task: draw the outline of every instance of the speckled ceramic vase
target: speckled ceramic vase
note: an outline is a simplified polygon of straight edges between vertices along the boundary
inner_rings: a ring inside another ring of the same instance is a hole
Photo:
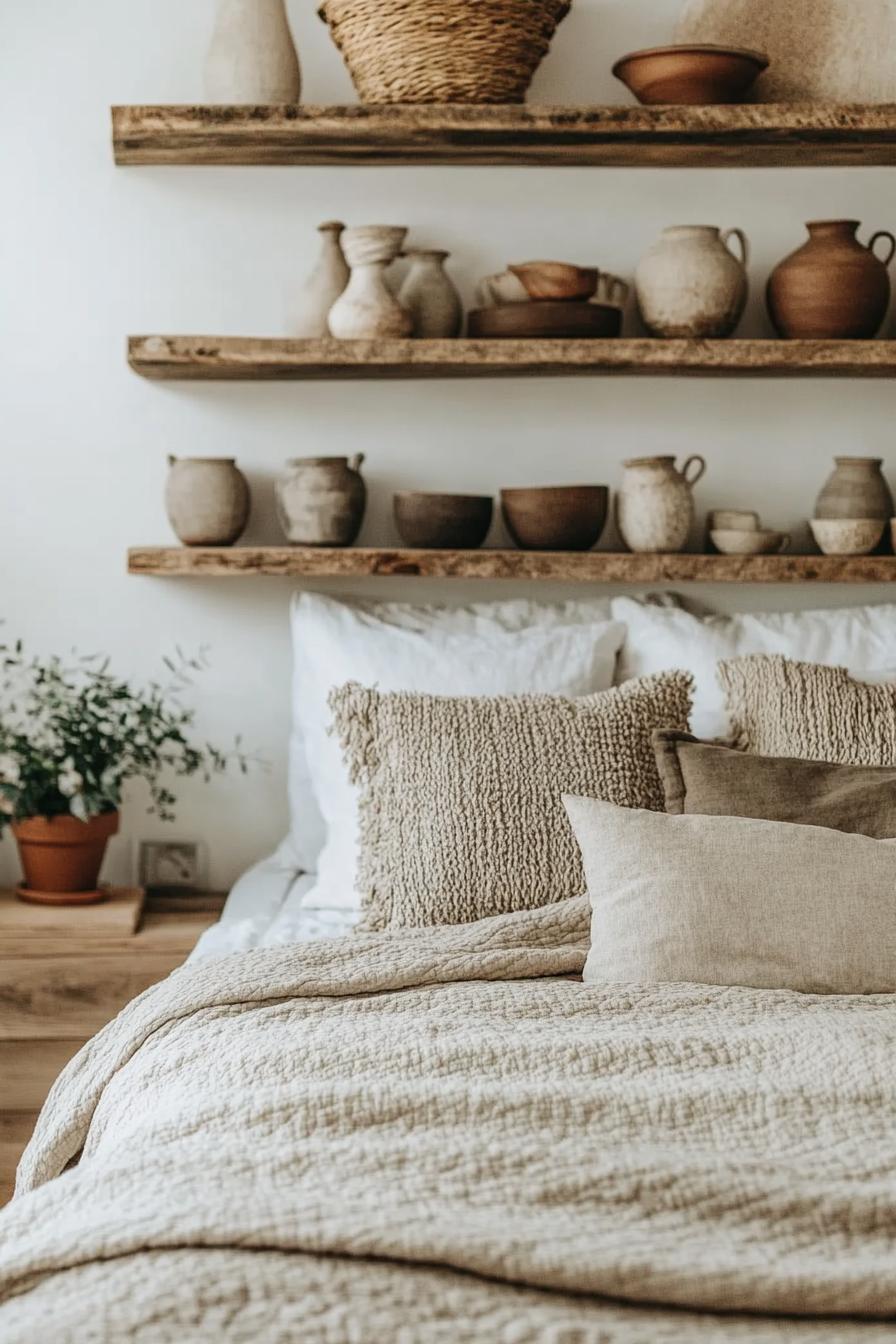
[[[399,301],[410,313],[413,321],[413,333],[414,337],[431,339],[459,336],[463,321],[463,309],[459,294],[443,266],[450,254],[440,250],[408,249],[405,254],[411,263],[398,295]]]
[[[672,553],[684,550],[688,542],[694,519],[693,487],[705,472],[706,464],[702,457],[695,455],[687,459],[679,471],[672,456],[660,456],[632,459],[625,462],[623,480],[615,499],[615,514],[617,528],[626,546],[633,552],[656,553]]]
[[[648,331],[657,337],[703,339],[727,337],[734,331],[745,307],[748,291],[747,272],[748,242],[740,229],[730,229],[722,232],[715,226],[683,225],[666,228],[641,259],[635,272],[635,289],[641,317]],[[737,241],[741,257],[735,257],[727,244],[731,238]]]
[[[755,87],[756,100],[766,102],[788,101],[877,103],[896,101],[896,0],[685,0],[673,39],[681,43],[713,43],[761,50],[770,57],[769,67],[759,78]]]

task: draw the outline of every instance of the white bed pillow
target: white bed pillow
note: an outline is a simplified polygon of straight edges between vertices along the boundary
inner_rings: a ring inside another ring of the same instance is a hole
[[[384,691],[405,691],[456,696],[537,693],[577,696],[610,688],[624,629],[610,620],[608,601],[574,602],[547,605],[521,600],[448,609],[392,604],[348,604],[310,593],[296,596],[291,607],[294,661],[290,788],[293,846],[300,867],[317,871],[318,880],[307,898],[307,905],[358,905],[355,889],[357,854],[357,790],[349,784],[338,743],[330,733],[332,716],[326,701],[331,689],[351,681]]]
[[[591,946],[582,976],[586,983],[683,982],[842,994],[889,993],[896,991],[896,839],[879,840],[820,827],[750,818],[667,814],[619,807],[611,803],[566,795],[563,800],[581,850],[592,908]]]
[[[750,654],[781,654],[792,660],[846,667],[856,679],[889,679],[896,671],[896,604],[798,612],[741,614],[697,617],[679,608],[651,605],[624,596],[612,599],[612,616],[626,627],[625,640],[616,669],[619,682],[672,669],[690,670],[696,683],[691,728],[699,738],[726,737],[731,728],[716,671],[718,662]]]

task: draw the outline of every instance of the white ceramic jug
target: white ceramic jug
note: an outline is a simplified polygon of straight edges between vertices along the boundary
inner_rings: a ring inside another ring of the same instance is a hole
[[[733,332],[743,312],[748,295],[747,266],[749,252],[746,238],[740,229],[730,229],[722,233],[715,226],[689,225],[666,228],[640,261],[635,274],[636,295],[643,322],[652,335],[661,337],[710,338],[726,337]],[[726,245],[731,238],[737,238],[741,252],[741,260],[735,257]]]
[[[301,91],[301,78],[299,61],[288,23],[284,0],[217,0],[217,19],[205,66],[205,98],[212,104],[261,104],[298,103]]]
[[[615,500],[615,512],[617,528],[626,546],[633,552],[670,553],[685,550],[694,521],[692,488],[705,472],[706,462],[698,455],[692,455],[678,471],[673,456],[660,456],[632,459],[625,462],[623,480]]]

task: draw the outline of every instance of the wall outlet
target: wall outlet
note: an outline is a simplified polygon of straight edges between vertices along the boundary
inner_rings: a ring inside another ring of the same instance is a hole
[[[183,893],[197,891],[202,887],[202,865],[199,843],[190,841],[142,841],[139,846],[138,861],[138,884],[151,891]]]

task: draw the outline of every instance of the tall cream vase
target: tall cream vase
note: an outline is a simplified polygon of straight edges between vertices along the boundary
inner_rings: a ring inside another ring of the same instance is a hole
[[[317,227],[321,237],[321,248],[316,264],[300,292],[289,316],[290,334],[296,338],[313,339],[328,336],[328,315],[333,305],[345,289],[349,279],[349,270],[339,241],[345,226],[339,221],[327,221]]]
[[[289,27],[284,0],[217,0],[217,17],[205,69],[205,98],[212,104],[259,104],[298,103],[301,92],[301,77],[298,57]]]

